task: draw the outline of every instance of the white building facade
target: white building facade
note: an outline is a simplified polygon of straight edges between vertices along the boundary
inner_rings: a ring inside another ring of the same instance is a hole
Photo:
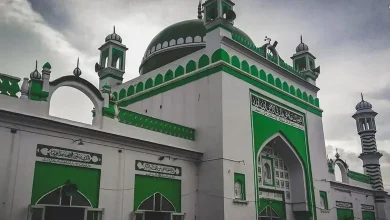
[[[383,188],[378,151],[375,142],[375,115],[371,105],[363,99],[356,107],[355,119],[362,144],[363,173],[351,171],[345,161],[337,154],[335,159],[327,159],[326,154],[321,110],[317,96],[319,89],[315,84],[321,69],[315,65],[315,58],[302,39],[291,59],[292,67],[277,54],[277,42],[270,39],[262,47],[257,47],[250,37],[234,25],[234,3],[229,0],[209,0],[198,7],[198,19],[183,21],[172,25],[161,31],[152,41],[146,50],[140,68],[140,76],[127,82],[123,82],[127,48],[116,31],[106,37],[105,42],[99,49],[101,56],[95,67],[99,81],[98,88],[83,78],[78,63],[72,75],[56,78],[50,63],[45,63],[40,72],[37,66],[28,78],[21,79],[0,73],[0,190],[1,194],[0,217],[6,219],[54,220],[69,219],[197,220],[259,220],[278,219],[297,220],[320,219],[390,219],[390,200]],[[76,88],[89,97],[94,105],[92,126],[49,116],[50,100],[56,89],[65,86]],[[339,166],[342,173],[342,182],[335,182],[334,166]]]

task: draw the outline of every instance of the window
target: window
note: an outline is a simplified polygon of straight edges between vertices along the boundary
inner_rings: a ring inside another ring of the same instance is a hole
[[[238,200],[244,200],[246,199],[245,186],[245,175],[243,174],[238,173],[234,173],[234,198]]]
[[[327,194],[325,191],[320,191],[320,204],[321,208],[326,209],[327,211],[328,207]]]
[[[242,199],[242,184],[238,181],[236,181],[234,187],[235,187],[234,191],[235,189],[235,199]]]
[[[264,166],[265,170],[264,175],[265,173],[265,178],[267,179],[271,179],[271,169],[269,164],[267,163],[265,163]]]

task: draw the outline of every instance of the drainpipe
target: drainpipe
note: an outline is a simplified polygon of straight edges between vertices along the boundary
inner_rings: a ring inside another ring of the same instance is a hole
[[[6,170],[6,174],[4,180],[4,186],[2,194],[1,203],[2,208],[5,214],[5,219],[12,219],[13,203],[15,189],[15,185],[17,172],[17,168],[19,156],[19,147],[15,145],[16,140],[16,136],[17,130],[15,129],[11,129],[10,131],[12,135],[11,134],[11,139],[10,152],[8,157],[9,159],[8,164]],[[18,147],[18,149],[15,148]]]

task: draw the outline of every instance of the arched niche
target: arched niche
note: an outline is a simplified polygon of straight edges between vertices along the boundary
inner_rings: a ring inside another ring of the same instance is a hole
[[[335,160],[334,164],[334,168],[338,167],[341,173],[341,182],[349,184],[347,183],[349,183],[348,172],[348,166],[344,160],[343,162],[343,160],[339,158]],[[337,180],[336,177],[335,175],[335,180]]]
[[[69,76],[64,76],[57,79],[49,83],[50,86],[49,89],[48,103],[50,104],[51,98],[53,94],[58,88],[63,87],[71,87],[76,89],[80,91],[86,95],[92,102],[94,106],[95,112],[95,116],[93,120],[93,125],[100,125],[102,117],[102,109],[104,105],[104,99],[100,91],[92,84],[86,80],[82,78],[71,75],[67,75]]]
[[[293,212],[306,212],[309,210],[307,198],[307,194],[305,170],[304,164],[292,145],[282,133],[278,132],[266,140],[262,146],[257,156],[258,166],[258,175],[259,187],[265,190],[269,189],[278,191],[285,196],[283,199],[286,205],[291,203]],[[261,194],[259,198],[263,198]]]

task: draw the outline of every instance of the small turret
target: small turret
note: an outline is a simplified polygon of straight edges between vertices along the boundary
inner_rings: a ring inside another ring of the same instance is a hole
[[[296,52],[291,58],[293,61],[294,68],[304,74],[305,77],[307,81],[314,85],[316,84],[316,80],[318,77],[320,73],[320,66],[316,67],[315,64],[315,60],[316,58],[309,52],[309,48],[308,45],[303,42],[302,35],[300,44],[296,47]]]

